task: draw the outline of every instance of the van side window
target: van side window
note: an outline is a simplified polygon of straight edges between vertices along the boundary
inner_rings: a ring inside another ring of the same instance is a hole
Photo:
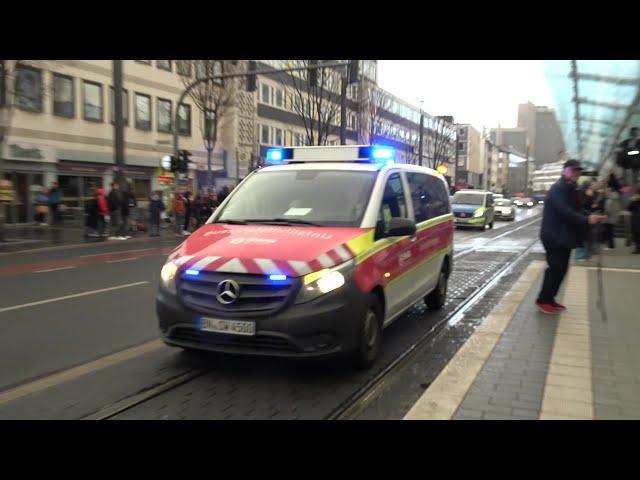
[[[376,237],[379,238],[388,232],[390,220],[395,217],[399,217],[408,218],[407,207],[405,202],[404,189],[402,183],[401,178],[399,173],[392,173],[388,179],[386,184],[376,227]]]
[[[407,173],[407,177],[411,192],[415,218],[416,223],[422,222],[429,219],[449,213],[450,208],[450,204],[447,192],[442,181],[431,175],[411,172]]]

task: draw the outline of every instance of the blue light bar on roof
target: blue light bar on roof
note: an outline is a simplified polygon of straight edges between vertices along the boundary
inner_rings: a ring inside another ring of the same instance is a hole
[[[287,276],[283,274],[271,274],[270,276],[269,274],[269,279],[272,280],[279,281],[283,281],[287,279]]]
[[[395,151],[392,147],[386,146],[369,146],[365,147],[361,147],[359,151],[359,158],[368,159],[373,162],[380,163],[387,163],[385,164],[393,163],[395,159]]]
[[[284,163],[285,160],[291,160],[293,157],[293,149],[289,148],[273,148],[267,150],[266,155],[266,161],[271,164],[275,164]]]

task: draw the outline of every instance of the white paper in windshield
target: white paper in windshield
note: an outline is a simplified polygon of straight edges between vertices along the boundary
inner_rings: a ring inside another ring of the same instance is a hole
[[[291,216],[304,216],[311,212],[314,209],[310,208],[290,208],[286,213],[285,211],[284,215]]]

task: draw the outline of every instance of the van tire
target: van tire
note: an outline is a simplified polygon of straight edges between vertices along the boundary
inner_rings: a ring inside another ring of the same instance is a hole
[[[358,345],[351,358],[353,365],[358,369],[367,369],[372,366],[379,355],[381,349],[382,337],[383,309],[380,301],[376,295],[370,294],[367,306],[358,323],[358,332],[357,337],[358,341]]]
[[[444,265],[439,275],[438,283],[432,292],[427,295],[424,300],[428,308],[432,310],[436,310],[441,309],[444,305],[446,301],[446,297],[448,288],[448,277]]]

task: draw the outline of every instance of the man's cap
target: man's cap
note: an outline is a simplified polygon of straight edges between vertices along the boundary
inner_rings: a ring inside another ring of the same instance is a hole
[[[568,159],[564,164],[563,168],[570,168],[582,170],[582,169],[581,165],[579,161],[574,159]]]

